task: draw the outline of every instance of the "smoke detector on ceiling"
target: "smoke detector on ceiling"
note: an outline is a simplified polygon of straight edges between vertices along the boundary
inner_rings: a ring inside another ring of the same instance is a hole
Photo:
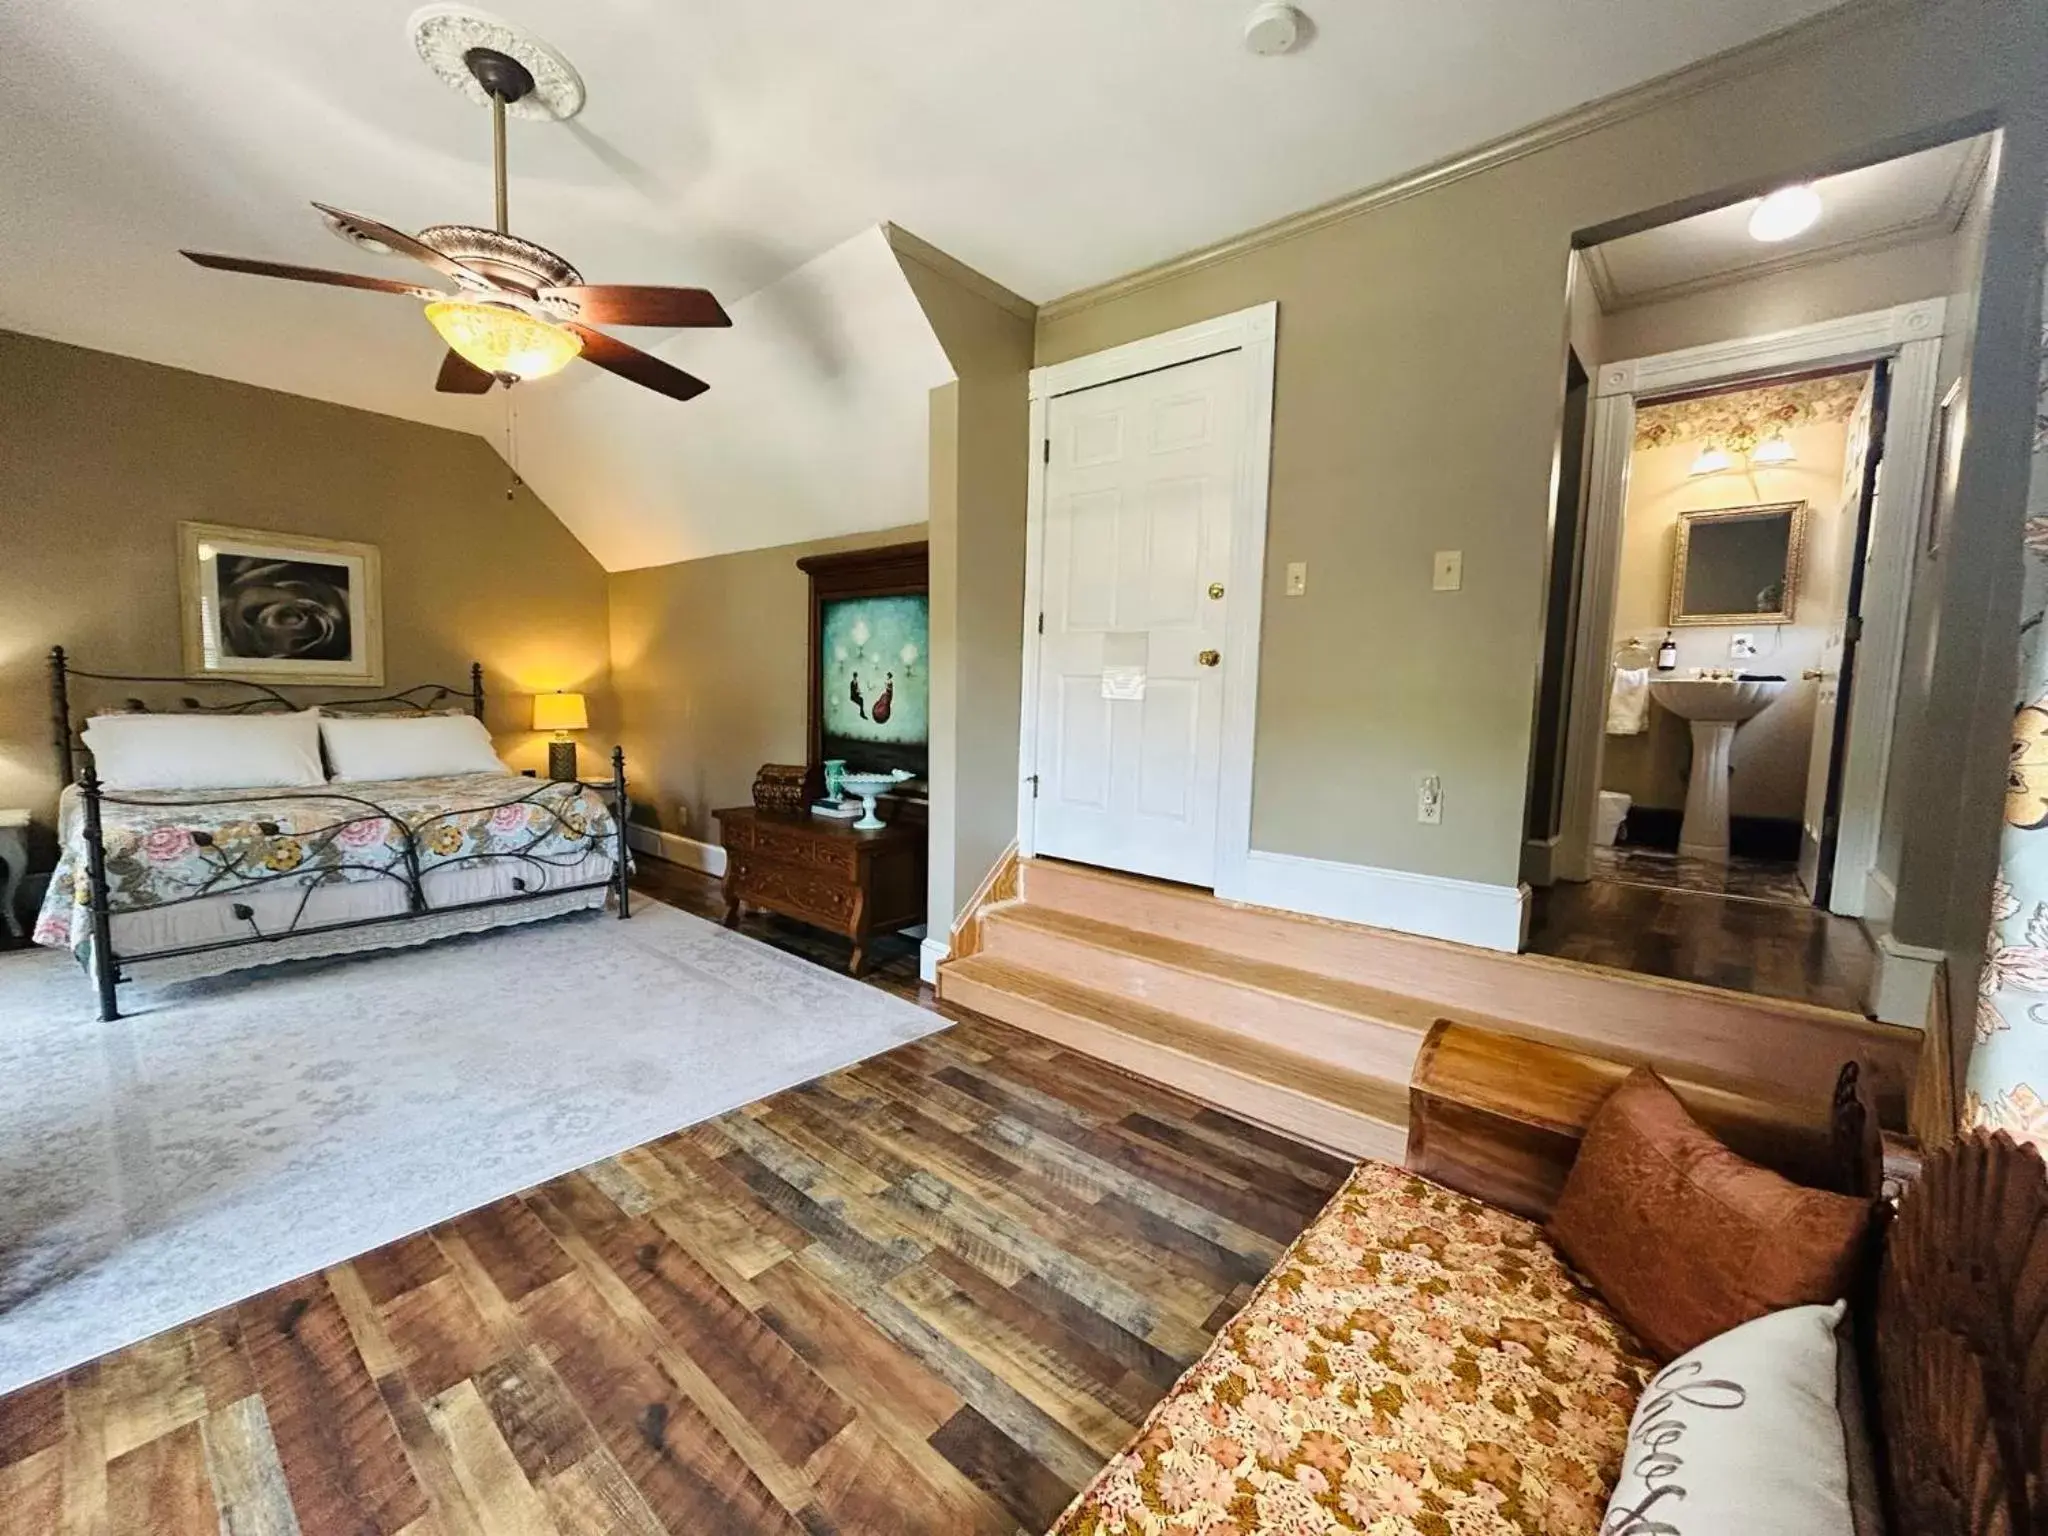
[[[1292,51],[1302,40],[1308,19],[1294,6],[1275,0],[1267,0],[1255,8],[1246,22],[1244,36],[1246,46],[1252,53],[1262,56],[1278,56]]]
[[[563,121],[574,117],[584,105],[585,91],[580,75],[559,52],[538,37],[492,14],[460,4],[429,4],[412,13],[406,28],[422,60],[437,77],[481,107],[491,107],[492,98],[469,57],[480,52],[516,62],[526,73],[517,90],[503,92],[506,112],[511,116],[546,121]]]

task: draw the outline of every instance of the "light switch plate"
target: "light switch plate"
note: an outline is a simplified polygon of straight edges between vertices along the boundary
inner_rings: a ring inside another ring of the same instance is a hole
[[[1286,568],[1285,596],[1296,597],[1305,595],[1307,575],[1307,562],[1290,562]]]
[[[1456,591],[1462,588],[1462,551],[1437,551],[1433,560],[1433,589],[1437,591]]]

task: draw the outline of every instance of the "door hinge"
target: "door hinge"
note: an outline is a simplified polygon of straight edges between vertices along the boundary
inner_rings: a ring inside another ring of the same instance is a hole
[[[1029,776],[1027,782],[1031,785],[1032,797],[1035,800],[1039,795],[1040,775],[1035,774]]]
[[[1859,643],[1862,637],[1863,625],[1863,618],[1859,615],[1851,615],[1846,620],[1844,632],[1844,640],[1849,643]]]
[[[1049,465],[1051,460],[1051,447],[1049,437],[1042,440],[1042,462]]]
[[[1044,632],[1044,615],[1042,611],[1037,615],[1037,631],[1041,636]]]

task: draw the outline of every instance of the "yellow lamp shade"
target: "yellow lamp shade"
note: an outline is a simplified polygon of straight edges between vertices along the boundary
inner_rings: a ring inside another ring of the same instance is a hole
[[[580,693],[556,692],[534,696],[533,728],[537,731],[574,731],[588,729],[588,721],[585,697]]]
[[[575,332],[533,317],[509,306],[456,299],[430,301],[424,311],[429,322],[456,353],[478,368],[497,377],[524,380],[537,379],[555,373],[579,356],[583,343]]]

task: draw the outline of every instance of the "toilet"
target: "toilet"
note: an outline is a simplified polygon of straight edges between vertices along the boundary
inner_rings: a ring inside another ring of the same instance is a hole
[[[1611,847],[1615,845],[1622,824],[1631,806],[1631,797],[1621,792],[1601,790],[1598,795],[1595,829],[1595,840],[1598,846]]]

